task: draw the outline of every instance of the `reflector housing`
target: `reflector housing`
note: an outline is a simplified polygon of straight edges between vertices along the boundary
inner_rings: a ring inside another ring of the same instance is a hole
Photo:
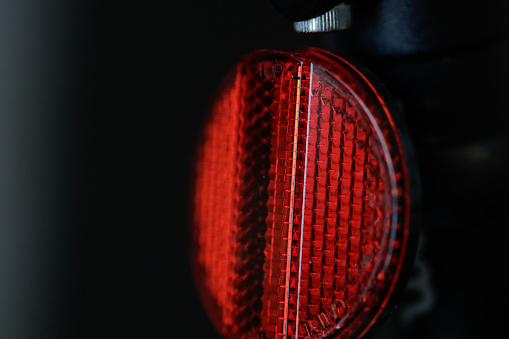
[[[258,51],[242,59],[223,86],[212,106],[197,156],[194,198],[192,246],[195,277],[203,302],[216,328],[227,338],[320,338],[324,337],[359,338],[372,326],[386,306],[400,274],[409,236],[410,188],[403,144],[384,98],[371,82],[352,64],[326,51],[312,48],[294,52]]]

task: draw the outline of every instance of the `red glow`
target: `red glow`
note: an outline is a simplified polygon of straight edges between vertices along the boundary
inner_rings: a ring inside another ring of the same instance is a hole
[[[400,270],[407,240],[409,199],[407,178],[402,147],[389,113],[381,97],[359,71],[342,59],[315,48],[295,53],[261,51],[250,55],[241,62],[214,103],[197,160],[193,236],[197,281],[209,314],[220,332],[227,337],[244,338],[272,338],[357,337],[373,324],[389,298]]]

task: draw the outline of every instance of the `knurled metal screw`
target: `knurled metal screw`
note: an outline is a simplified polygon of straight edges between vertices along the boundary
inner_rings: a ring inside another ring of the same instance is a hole
[[[351,17],[351,6],[348,4],[342,3],[329,11],[317,17],[304,21],[294,22],[293,26],[295,31],[301,33],[314,33],[327,32],[348,29],[351,25],[352,20]]]

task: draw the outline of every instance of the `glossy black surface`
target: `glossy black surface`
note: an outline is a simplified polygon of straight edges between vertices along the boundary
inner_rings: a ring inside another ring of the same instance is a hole
[[[374,0],[354,3],[352,9],[354,24],[352,29],[333,34],[335,36],[331,40],[340,45],[349,44],[355,49],[355,53],[375,57],[403,57],[411,55],[441,55],[455,50],[459,51],[488,43],[505,34],[509,29],[509,21],[506,14],[509,10],[509,2],[505,1],[491,0],[481,2],[469,0]]]
[[[344,0],[270,0],[271,3],[278,12],[288,19],[294,21],[300,21],[307,20],[320,15],[326,12],[334,7],[339,4],[344,2]]]

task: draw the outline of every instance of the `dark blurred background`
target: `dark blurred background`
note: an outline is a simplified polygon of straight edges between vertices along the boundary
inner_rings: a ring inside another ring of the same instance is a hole
[[[338,36],[296,35],[289,22],[277,13],[267,1],[166,1],[137,3],[109,1],[0,0],[0,338],[86,338],[104,336],[131,338],[213,338],[217,336],[200,305],[189,270],[187,246],[188,189],[194,145],[206,107],[223,75],[243,55],[259,48],[295,48],[308,45],[329,47]],[[452,122],[447,127],[455,137],[442,149],[439,126],[441,119],[462,121],[475,117],[482,128],[491,117],[509,111],[503,100],[483,111],[461,114],[469,105],[480,106],[490,92],[482,88],[496,88],[500,98],[507,88],[507,44],[497,47],[505,39],[505,30],[496,28],[496,37],[476,36],[477,41],[448,50],[441,46],[422,57],[390,56],[379,57],[369,51],[370,41],[348,50],[348,36],[344,48],[372,67],[380,77],[400,74],[392,82],[402,106],[420,108],[420,117],[434,112],[430,119],[409,118],[410,131],[420,139],[416,143],[422,168],[425,200],[430,211],[425,214],[426,240],[419,279],[407,305],[424,307],[421,323],[410,322],[415,327],[401,330],[401,312],[379,332],[380,338],[477,338],[499,330],[507,312],[491,316],[497,306],[507,306],[506,245],[508,222],[503,212],[508,199],[496,189],[508,185],[494,177],[506,173],[507,120],[500,119],[494,141],[463,138],[475,122],[454,130]],[[477,72],[471,68],[473,61],[464,61],[445,82],[429,80],[433,68],[441,74],[464,46],[467,51],[484,51]],[[465,103],[448,119],[443,111],[455,105],[441,97],[447,91]],[[406,104],[410,88],[430,93]],[[459,82],[479,97],[457,90],[449,92]],[[464,215],[457,217],[462,209],[449,201],[457,199],[466,204]],[[473,182],[472,195],[456,190]],[[412,39],[405,33],[397,39],[409,39],[405,45],[412,53]],[[443,84],[428,92],[426,84]],[[446,182],[447,188],[439,189],[436,180]],[[428,304],[417,303],[411,298],[428,300]],[[479,135],[490,135],[487,126]],[[495,71],[488,65],[497,59]],[[481,76],[487,71],[500,76]],[[427,81],[416,80],[419,72]],[[428,128],[439,132],[427,134]],[[472,7],[474,2],[462,1]]]
[[[224,74],[242,55],[259,48],[287,48],[306,44],[306,40],[293,34],[291,28],[265,1],[232,1],[146,2],[104,1],[0,0],[0,338],[88,338],[107,335],[126,338],[177,338],[214,337],[215,333],[201,308],[192,281],[188,264],[187,241],[188,182],[191,158],[201,119],[214,90]]]

